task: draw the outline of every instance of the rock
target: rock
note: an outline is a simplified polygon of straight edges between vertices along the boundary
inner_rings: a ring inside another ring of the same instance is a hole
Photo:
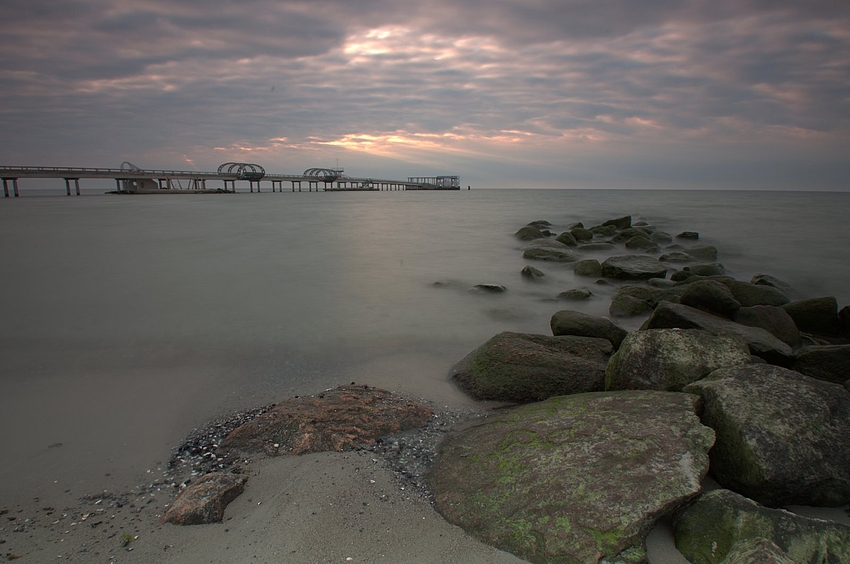
[[[838,316],[838,305],[835,297],[820,297],[793,302],[782,306],[794,321],[800,331],[825,336],[836,337],[841,335],[841,327]]]
[[[222,449],[244,452],[262,452],[270,456],[355,449],[373,443],[379,438],[424,426],[434,412],[427,406],[381,389],[352,385],[338,387],[313,396],[295,397],[279,403],[272,409],[235,429],[227,435],[222,443]]]
[[[705,406],[701,420],[717,432],[717,442],[711,454],[711,473],[720,484],[766,505],[773,506],[795,505],[836,506],[850,503],[850,394],[843,386],[818,380],[788,369],[764,364],[753,364],[748,366],[717,369],[705,378],[684,388],[685,392],[698,394],[703,398]]]
[[[604,237],[611,237],[616,233],[617,229],[614,225],[602,225],[590,228],[590,230],[595,236]]]
[[[652,242],[649,238],[644,235],[639,235],[628,239],[625,243],[625,248],[632,250],[643,250],[647,252],[659,252],[660,248],[656,243]]]
[[[531,225],[526,225],[517,231],[514,236],[519,239],[526,241],[545,238],[545,236],[538,227]]]
[[[470,290],[470,292],[477,293],[490,294],[499,293],[503,293],[507,291],[506,287],[498,284],[492,284],[486,283],[484,284],[479,284],[474,286]]]
[[[742,307],[733,315],[733,321],[740,324],[753,327],[759,327],[766,330],[794,349],[801,347],[801,338],[799,330],[791,317],[780,307],[760,305],[748,307]]]
[[[602,270],[601,265],[597,259],[586,259],[585,260],[581,260],[575,263],[574,270],[575,275],[589,277],[598,277],[602,275]]]
[[[523,254],[523,258],[531,260],[539,260],[557,262],[573,262],[577,261],[579,257],[575,252],[568,249],[559,250],[550,248],[537,247],[533,247],[525,250]]]
[[[605,368],[613,350],[611,343],[605,339],[573,336],[552,336],[504,332],[495,336],[470,353],[450,369],[450,377],[466,392],[475,399],[505,401],[524,403],[538,401],[554,396],[592,391],[600,391],[604,388]]]
[[[608,220],[602,223],[602,226],[612,226],[618,230],[622,230],[630,228],[632,220],[631,216],[624,216],[619,218]]]
[[[168,522],[178,525],[191,525],[215,523],[223,520],[225,507],[244,491],[244,485],[247,479],[230,473],[216,472],[207,474],[188,486],[182,491],[168,508],[161,519],[162,522]]]
[[[589,299],[593,296],[592,292],[584,289],[572,289],[565,291],[558,294],[558,300],[575,301],[581,301]]]
[[[684,240],[699,240],[699,233],[691,231],[686,231],[677,235],[675,239]]]
[[[648,231],[640,228],[632,227],[618,232],[611,240],[612,243],[624,243],[630,239],[636,236],[642,236],[647,238],[652,234]]]
[[[839,312],[839,322],[842,332],[845,337],[850,338],[850,306],[844,306]]]
[[[784,510],[762,507],[753,501],[728,490],[719,489],[702,494],[677,516],[675,530],[676,547],[690,562],[710,564],[721,563],[738,551],[745,548],[738,543],[750,543],[760,538],[765,539],[786,553],[791,562],[806,563],[829,563],[850,562],[850,527],[837,523],[799,516]],[[742,561],[753,564],[772,561],[757,559]]]
[[[762,537],[741,540],[735,543],[721,563],[722,564],[750,564],[754,563],[765,564],[795,564],[784,551],[771,541]]]
[[[681,263],[692,262],[695,260],[692,256],[680,251],[675,251],[673,252],[665,253],[657,259],[662,262],[673,263]]]
[[[770,275],[764,274],[758,274],[753,276],[750,282],[757,285],[764,285],[773,287],[783,292],[785,295],[790,296],[795,293],[792,287],[788,284]]]
[[[730,319],[742,305],[734,298],[730,289],[719,281],[709,280],[701,280],[694,283],[686,285],[685,289],[680,298],[680,303],[711,313],[725,317]]]
[[[617,248],[611,243],[600,242],[598,243],[584,243],[578,246],[578,250],[581,252],[614,252]]]
[[[501,411],[447,439],[429,475],[437,510],[450,522],[456,524],[481,541],[513,553],[530,562],[596,562],[606,558],[645,562],[644,539],[657,520],[700,491],[700,481],[707,471],[707,452],[713,441],[713,432],[700,424],[694,412],[698,399],[693,395],[647,391],[628,391],[555,397],[546,401]]]
[[[621,318],[637,317],[651,313],[653,310],[653,306],[645,300],[626,294],[617,293],[613,299],[609,307],[609,314],[614,317]]]
[[[659,245],[671,243],[673,239],[669,233],[661,231],[655,231],[650,236],[650,240],[655,243]]]
[[[535,280],[545,277],[544,273],[538,269],[527,264],[521,271],[521,275],[525,278]]]
[[[720,277],[724,275],[726,271],[722,264],[718,263],[707,263],[705,264],[698,264],[686,266],[682,270],[688,274],[687,279],[688,281],[692,277]]]
[[[638,221],[640,222],[633,223],[632,227],[638,228],[650,234],[656,232],[656,227],[649,224],[645,221]]]
[[[793,360],[793,352],[790,347],[767,331],[758,327],[751,327],[739,324],[685,305],[668,302],[661,302],[654,310],[649,318],[643,325],[641,329],[664,328],[691,328],[704,329],[714,333],[729,332],[737,334],[744,338],[748,345],[752,354],[761,358],[770,363],[785,366],[790,365]]]
[[[637,280],[653,278],[665,278],[666,274],[667,268],[651,257],[639,255],[626,255],[610,257],[602,263],[602,274],[607,277],[624,280]]]
[[[770,286],[754,284],[731,279],[724,282],[730,290],[735,298],[740,303],[742,307],[750,307],[760,305],[777,306],[781,306],[788,303],[789,299],[782,291]]]
[[[550,320],[550,326],[554,336],[562,336],[569,335],[599,338],[608,340],[612,344],[614,349],[618,348],[628,333],[623,329],[608,319],[570,310],[563,310],[555,313]]]
[[[588,241],[592,240],[593,234],[590,230],[582,227],[576,227],[570,230],[570,234],[575,238],[577,242]]]
[[[803,348],[797,355],[792,368],[797,371],[810,377],[838,384],[843,384],[850,374],[850,345],[833,345],[811,346]]]
[[[575,237],[568,232],[564,232],[557,236],[555,240],[570,247],[574,247],[578,245]]]
[[[678,302],[680,289],[665,287],[659,287],[649,284],[623,285],[613,297],[608,312],[615,317],[632,317],[649,313],[655,308],[659,300],[665,299]]]
[[[537,220],[530,222],[528,225],[536,227],[540,229],[549,228],[553,226],[549,221],[545,220]]]
[[[687,385],[703,378],[718,368],[750,364],[749,347],[740,336],[732,334],[715,335],[699,329],[651,329],[629,333],[609,362],[606,371],[606,390],[641,389],[679,392]]]
[[[713,246],[698,246],[684,249],[684,252],[695,258],[696,260],[713,261],[717,260],[717,249]]]

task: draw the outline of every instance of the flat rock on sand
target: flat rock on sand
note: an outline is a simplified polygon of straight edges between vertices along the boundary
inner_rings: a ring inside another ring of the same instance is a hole
[[[433,414],[430,407],[381,389],[351,385],[338,387],[317,395],[291,398],[280,403],[270,410],[233,430],[222,443],[222,449],[246,452],[262,452],[269,456],[355,449],[373,443],[381,437],[424,426]]]

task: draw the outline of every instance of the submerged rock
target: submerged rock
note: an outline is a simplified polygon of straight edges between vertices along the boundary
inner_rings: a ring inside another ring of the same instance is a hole
[[[728,490],[719,489],[702,494],[676,517],[675,540],[677,549],[691,562],[703,564],[719,564],[725,562],[770,563],[771,560],[760,559],[748,560],[734,560],[740,552],[752,550],[761,544],[760,554],[774,554],[780,564],[785,562],[769,545],[777,546],[787,557],[788,561],[799,563],[833,563],[850,562],[850,527],[837,523],[799,516],[784,510],[763,507],[751,500]]]
[[[535,280],[545,277],[544,273],[538,269],[530,265],[526,265],[521,271],[521,275],[525,278]]]
[[[680,391],[687,385],[703,378],[718,368],[750,364],[750,354],[746,342],[739,336],[732,334],[715,335],[699,329],[651,329],[628,334],[606,368],[606,390],[647,389],[666,391]]]
[[[558,262],[574,262],[579,259],[579,255],[568,248],[560,249],[540,247],[532,247],[525,250],[523,254],[523,258],[531,260],[538,260]]]
[[[824,382],[784,368],[762,364],[718,369],[707,377],[684,388],[684,392],[699,394],[704,400],[703,422],[717,432],[717,442],[711,453],[711,472],[720,484],[768,506],[790,505],[838,506],[850,502],[850,393],[841,385]]]
[[[638,280],[654,278],[665,278],[667,270],[667,268],[657,260],[647,256],[639,255],[625,255],[610,257],[602,263],[602,274],[607,277],[625,280]]]
[[[697,260],[708,261],[716,261],[718,252],[716,247],[709,245],[705,246],[701,246],[688,248],[683,249],[685,253],[693,257]]]
[[[684,240],[699,240],[699,233],[691,231],[684,231],[677,235],[675,239]]]
[[[450,370],[450,377],[474,399],[506,401],[525,403],[539,401],[553,396],[603,390],[604,385],[605,368],[613,350],[611,343],[605,339],[574,336],[552,336],[504,332],[495,336],[470,353]]]
[[[483,284],[478,284],[474,286],[470,290],[470,292],[477,293],[491,294],[498,293],[503,293],[507,291],[506,287],[498,284],[487,283]]]
[[[244,452],[262,452],[269,456],[355,449],[375,442],[377,438],[424,426],[434,412],[428,406],[378,388],[351,385],[338,387],[313,396],[296,397],[282,401],[272,409],[233,430],[222,443],[222,449]]]
[[[589,290],[576,288],[559,293],[557,297],[559,300],[570,301],[583,301],[591,298],[594,295]]]
[[[687,394],[644,391],[629,391],[564,396],[500,412],[446,440],[429,477],[435,496],[435,507],[445,518],[481,540],[534,563],[555,562],[596,562],[603,558],[645,562],[644,539],[657,520],[697,493],[708,466],[707,452],[713,442],[713,431],[701,425],[695,413],[697,397]]]
[[[162,517],[162,522],[168,522],[179,525],[191,525],[215,523],[223,520],[225,507],[244,491],[244,484],[248,479],[231,473],[216,472],[205,475],[184,489],[170,505]]]

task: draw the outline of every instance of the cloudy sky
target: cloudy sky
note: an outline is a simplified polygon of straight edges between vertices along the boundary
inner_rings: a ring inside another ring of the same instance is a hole
[[[276,173],[299,173],[308,167],[338,165],[354,176],[401,178],[453,173],[474,187],[850,189],[850,3],[846,0],[245,0],[4,0],[0,6],[0,165],[84,166],[117,167],[126,159],[145,169],[214,170],[224,161],[255,162]]]

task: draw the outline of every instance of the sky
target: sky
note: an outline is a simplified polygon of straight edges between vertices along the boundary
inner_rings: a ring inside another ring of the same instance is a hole
[[[850,190],[850,3],[846,0],[251,0],[4,0],[0,6],[0,165],[119,167],[124,160],[146,169],[214,171],[222,162],[257,162],[269,172],[296,175],[311,167],[342,167],[350,176],[401,179],[454,173],[472,187]]]

